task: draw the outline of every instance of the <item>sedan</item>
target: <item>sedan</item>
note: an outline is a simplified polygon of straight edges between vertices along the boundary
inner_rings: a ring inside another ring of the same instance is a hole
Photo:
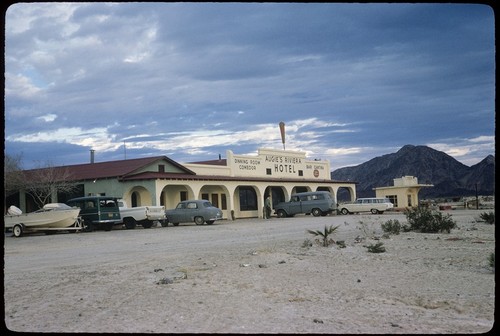
[[[202,225],[203,223],[212,224],[217,220],[222,219],[223,214],[221,210],[213,205],[207,200],[188,200],[179,202],[175,209],[166,210],[166,218],[165,227],[169,222],[176,226],[180,223],[187,222],[193,222],[198,225]]]

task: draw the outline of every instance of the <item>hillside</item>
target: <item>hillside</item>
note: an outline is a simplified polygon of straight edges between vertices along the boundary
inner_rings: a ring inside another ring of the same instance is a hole
[[[388,154],[377,157],[357,166],[340,168],[330,173],[333,180],[346,180],[358,182],[357,197],[368,197],[376,195],[373,188],[393,185],[393,179],[405,176],[416,176],[419,183],[435,185],[434,187],[424,188],[419,193],[419,198],[454,197],[476,195],[476,182],[479,195],[493,195],[495,178],[495,158],[491,154],[474,166],[468,167],[445,153],[426,146],[406,145],[395,153]]]

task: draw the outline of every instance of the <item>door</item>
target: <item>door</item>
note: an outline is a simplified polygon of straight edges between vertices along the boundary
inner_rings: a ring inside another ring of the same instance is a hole
[[[292,215],[303,212],[302,211],[301,201],[299,197],[300,196],[292,196],[291,200],[289,203],[289,208],[290,210],[289,215]]]

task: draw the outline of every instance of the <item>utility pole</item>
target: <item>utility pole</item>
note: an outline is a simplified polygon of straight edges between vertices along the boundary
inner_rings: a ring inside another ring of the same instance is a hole
[[[479,208],[478,190],[478,184],[476,181],[475,185],[475,189],[476,201],[476,210],[480,209]]]

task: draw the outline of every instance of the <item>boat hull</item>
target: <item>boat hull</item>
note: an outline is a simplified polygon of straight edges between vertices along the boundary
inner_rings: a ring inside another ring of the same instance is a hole
[[[80,209],[46,211],[15,215],[5,215],[4,217],[5,229],[12,228],[17,224],[23,224],[27,228],[66,228],[72,226],[77,221]]]

